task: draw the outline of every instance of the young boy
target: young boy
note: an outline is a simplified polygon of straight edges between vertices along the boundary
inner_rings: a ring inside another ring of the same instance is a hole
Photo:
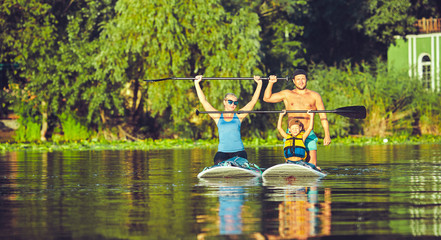
[[[286,110],[284,110],[279,116],[277,127],[280,134],[285,138],[284,151],[284,156],[287,163],[294,163],[310,167],[317,170],[319,169],[313,164],[302,161],[307,158],[307,153],[306,148],[304,143],[306,139],[312,130],[314,125],[313,118],[314,114],[309,111],[307,112],[310,118],[309,125],[305,131],[303,124],[299,120],[294,118],[289,121],[288,126],[289,133],[286,133],[282,126],[282,121],[283,117],[286,113]]]

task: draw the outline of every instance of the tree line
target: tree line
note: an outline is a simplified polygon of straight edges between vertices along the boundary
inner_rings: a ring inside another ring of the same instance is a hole
[[[267,1],[219,0],[178,0],[170,1],[156,0],[134,1],[127,0],[71,1],[3,0],[0,6],[1,88],[1,117],[13,112],[18,115],[21,126],[17,132],[17,141],[57,139],[70,140],[89,138],[95,136],[112,139],[177,138],[211,138],[216,136],[216,126],[205,116],[196,116],[195,109],[201,107],[195,94],[192,81],[171,81],[148,83],[144,80],[174,76],[191,77],[197,75],[226,77],[235,76],[271,75],[288,76],[297,68],[307,69],[310,74],[310,88],[321,93],[328,109],[353,104],[367,105],[369,119],[356,121],[329,115],[333,137],[351,134],[384,135],[397,133],[410,134],[433,133],[439,126],[433,124],[439,114],[439,96],[435,93],[421,94],[417,81],[385,69],[384,61],[387,48],[394,43],[394,36],[412,33],[416,30],[414,24],[420,17],[440,17],[441,5],[437,0],[271,0]],[[209,101],[219,108],[224,94],[233,91],[243,103],[249,100],[255,87],[253,81],[206,81],[202,84]],[[276,116],[253,114],[244,123],[244,137],[275,137]],[[280,109],[282,105],[265,103],[260,100],[255,109]],[[413,107],[418,100],[433,104],[423,110]],[[279,82],[275,90],[293,87],[291,82]],[[395,90],[389,88],[391,81],[395,84]],[[408,96],[401,96],[404,87]]]

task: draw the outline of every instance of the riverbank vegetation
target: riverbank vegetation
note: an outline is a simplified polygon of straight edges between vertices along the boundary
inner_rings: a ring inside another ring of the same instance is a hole
[[[196,115],[195,110],[202,107],[197,99],[192,81],[166,81],[149,83],[144,80],[168,77],[192,77],[199,74],[209,77],[268,75],[288,76],[298,67],[307,69],[309,74],[308,88],[321,93],[327,109],[356,105],[367,106],[367,119],[355,120],[328,113],[331,135],[335,139],[350,139],[350,135],[360,135],[370,139],[397,138],[401,137],[409,139],[440,134],[441,97],[439,93],[424,89],[419,79],[410,79],[406,72],[388,72],[385,59],[388,46],[394,43],[394,35],[406,35],[415,31],[414,21],[419,17],[439,17],[441,7],[436,0],[428,0],[421,4],[406,0],[320,1],[203,1],[141,2],[124,0],[84,1],[29,1],[5,0],[0,7],[0,60],[1,66],[0,117],[5,117],[12,112],[19,116],[20,127],[16,131],[14,142],[46,145],[55,148],[58,144],[67,142],[88,146],[88,143],[135,141],[127,146],[153,142],[143,139],[167,139],[171,141],[210,142],[217,138],[216,126],[207,115]],[[240,105],[249,101],[255,88],[254,81],[204,81],[202,85],[209,101],[220,110],[224,93],[232,92],[239,96]],[[243,122],[242,135],[251,141],[270,141],[277,138],[275,114],[252,114]],[[284,103],[271,104],[260,101],[254,110],[281,110]],[[273,91],[294,87],[292,82],[278,81]],[[317,118],[314,130],[320,138],[324,133]]]
[[[7,142],[9,143],[0,143],[0,151],[4,152],[8,151],[69,151],[74,150],[78,151],[103,150],[141,150],[145,151],[171,149],[191,149],[196,148],[217,149],[217,139],[200,139],[196,140],[188,139],[147,139],[140,141],[98,141],[96,138],[91,140],[61,142],[43,142],[21,143]],[[410,137],[401,136],[384,138],[378,137],[351,136],[343,138],[336,138],[332,139],[332,144],[326,147],[342,146],[340,145],[351,146],[382,145],[390,145],[405,144],[409,145],[424,144],[439,144],[441,141],[441,136],[425,135],[423,136],[408,136]],[[275,138],[267,139],[255,139],[244,139],[244,144],[247,148],[276,147],[283,148],[283,141]],[[319,145],[322,145],[322,139],[319,139]]]

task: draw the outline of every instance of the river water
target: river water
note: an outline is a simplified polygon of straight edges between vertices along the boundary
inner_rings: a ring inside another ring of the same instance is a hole
[[[0,239],[306,239],[310,238],[335,239],[441,239],[441,145],[424,145],[336,146],[320,147],[318,151],[319,166],[330,174],[323,179],[291,179],[275,181],[264,181],[260,179],[228,179],[204,181],[195,177],[203,168],[211,165],[215,149],[135,151],[70,151],[48,152],[10,152],[0,153]],[[247,149],[249,160],[264,168],[283,162],[281,147],[267,148]]]

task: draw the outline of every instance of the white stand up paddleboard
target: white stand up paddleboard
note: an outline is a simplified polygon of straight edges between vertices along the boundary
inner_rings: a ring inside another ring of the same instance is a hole
[[[228,177],[232,178],[241,177],[256,177],[261,176],[261,171],[257,169],[256,170],[252,169],[248,169],[240,167],[232,166],[216,166],[204,170],[197,175],[198,178],[213,178]]]
[[[227,178],[260,177],[262,173],[258,167],[254,167],[246,159],[239,157],[233,157],[219,164],[205,169],[198,174],[198,178]],[[249,166],[247,167],[240,167],[242,166]]]
[[[262,177],[264,178],[279,177],[323,177],[328,175],[324,173],[302,165],[290,163],[284,163],[282,164],[278,164],[267,169],[263,172]]]

